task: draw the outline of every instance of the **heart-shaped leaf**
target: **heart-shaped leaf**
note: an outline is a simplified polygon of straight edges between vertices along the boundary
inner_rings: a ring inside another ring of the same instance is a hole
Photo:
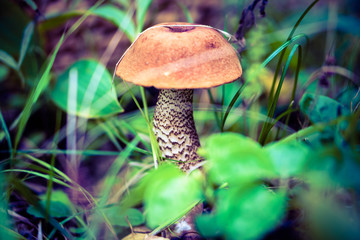
[[[56,84],[51,94],[52,99],[57,105],[68,113],[87,118],[96,118],[118,113],[123,111],[122,107],[119,105],[115,91],[112,85],[112,77],[106,68],[101,64],[94,60],[81,60],[76,62],[72,65],[58,77]]]
[[[204,148],[200,149],[199,153],[204,156],[209,162],[205,166],[211,180],[216,183],[221,185],[225,182],[229,183],[229,185],[246,184],[252,181],[274,176],[272,164],[268,156],[259,144],[253,140],[239,134],[231,133],[223,133],[221,134],[216,134],[210,137],[206,142]]]
[[[157,227],[162,224],[170,223],[174,219],[182,217],[186,212],[201,199],[201,190],[199,181],[191,175],[188,176],[184,174],[175,166],[170,165],[160,166],[160,168],[152,172],[150,178],[146,179],[153,179],[150,184],[147,185],[144,195],[144,200],[147,217],[147,223],[152,228]]]

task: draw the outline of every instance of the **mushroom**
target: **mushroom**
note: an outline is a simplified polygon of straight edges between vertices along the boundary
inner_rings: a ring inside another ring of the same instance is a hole
[[[243,72],[236,52],[219,31],[209,26],[178,22],[159,24],[149,28],[142,32],[120,59],[116,66],[115,74],[124,80],[145,87],[154,87],[160,90],[153,117],[153,129],[163,156],[178,161],[179,168],[186,172],[190,170],[202,160],[197,153],[200,143],[194,122],[192,102],[194,89],[209,88],[232,82],[239,78]]]

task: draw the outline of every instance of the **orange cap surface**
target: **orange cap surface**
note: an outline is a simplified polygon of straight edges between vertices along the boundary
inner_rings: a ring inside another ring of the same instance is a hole
[[[118,63],[115,71],[117,76],[128,82],[147,87],[153,86],[160,89],[185,89],[208,88],[232,82],[241,76],[242,70],[240,63],[235,50],[218,31],[210,27],[177,22],[178,23],[169,23],[159,24],[144,31],[135,41],[125,53]]]

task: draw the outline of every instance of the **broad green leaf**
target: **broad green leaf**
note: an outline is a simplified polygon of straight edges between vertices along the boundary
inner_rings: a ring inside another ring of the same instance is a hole
[[[101,17],[113,23],[121,29],[128,37],[132,42],[135,39],[136,35],[136,29],[134,24],[129,14],[119,9],[113,5],[108,4],[100,7],[92,11],[93,14],[97,16]]]
[[[275,168],[275,172],[282,178],[286,178],[298,175],[302,173],[304,169],[307,162],[308,162],[310,155],[310,148],[306,145],[300,142],[293,141],[289,143],[274,143],[267,145],[264,149],[270,157],[271,160]]]
[[[136,14],[137,28],[138,33],[140,33],[143,29],[146,13],[152,1],[153,0],[136,0],[137,8]]]
[[[51,94],[52,100],[61,108],[69,113],[88,118],[96,118],[118,113],[123,111],[117,100],[117,97],[114,89],[112,86],[112,77],[106,68],[101,64],[94,60],[81,60],[76,62],[72,65],[58,77],[56,84]]]
[[[262,186],[258,186],[250,189],[243,189],[235,188],[227,190],[223,190],[220,194],[217,204],[217,221],[223,226],[221,226],[226,236],[226,239],[240,239],[244,240],[259,239],[270,230],[275,228],[281,221],[285,214],[287,202],[286,196],[284,192],[274,192]]]
[[[199,182],[191,175],[187,176],[178,170],[176,166],[162,166],[157,170],[151,173],[152,182],[148,184],[144,194],[144,201],[147,217],[147,224],[152,228],[158,227],[160,225],[168,222],[173,219],[180,218],[189,207],[201,199],[201,190]]]
[[[70,200],[66,194],[62,191],[53,191],[51,194],[50,206],[48,215],[55,218],[61,218],[70,216],[73,214],[74,208]],[[27,212],[32,215],[39,218],[45,218],[43,212],[32,205],[28,207]],[[40,196],[41,200],[40,199],[40,204],[45,210],[46,204],[46,196],[45,194]]]
[[[140,183],[133,189],[131,191],[129,195],[126,195],[121,204],[121,206],[125,209],[132,207],[142,202],[144,199],[145,192],[152,186],[160,184],[164,179],[168,179],[174,177],[180,177],[182,174],[178,167],[174,166],[170,164],[163,164],[165,165],[161,165],[158,169],[154,169],[151,171],[141,179]]]
[[[20,51],[20,54],[19,59],[17,65],[19,69],[21,65],[28,49],[28,47],[32,37],[34,29],[34,22],[31,21],[27,26],[24,31],[23,35],[22,40]]]
[[[103,211],[108,218],[112,225],[116,226],[129,227],[129,225],[126,219],[130,222],[131,226],[137,226],[142,224],[146,221],[144,216],[138,209],[132,208],[127,209],[124,213],[123,209],[119,206],[112,206],[112,207],[104,209]]]
[[[274,176],[272,164],[269,157],[259,144],[253,140],[239,134],[231,133],[224,133],[220,134],[216,134],[210,137],[206,142],[204,147],[198,152],[210,161],[205,166],[205,167],[209,174],[210,180],[218,184],[226,182],[230,185],[235,184],[246,184],[252,181]]]
[[[328,122],[335,119],[340,116],[349,114],[351,112],[347,108],[335,100],[325,96],[306,93],[300,101],[300,108],[302,112],[306,114],[313,123]]]
[[[0,61],[7,65],[9,67],[15,70],[19,69],[17,68],[17,64],[14,58],[6,52],[0,49]]]

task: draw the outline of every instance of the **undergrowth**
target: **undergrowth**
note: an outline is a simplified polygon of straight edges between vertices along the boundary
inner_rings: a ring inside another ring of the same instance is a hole
[[[359,194],[360,190],[359,119],[360,82],[359,75],[359,16],[353,13],[351,8],[335,1],[323,2],[317,0],[286,7],[289,13],[283,13],[284,5],[271,1],[236,2],[225,1],[217,28],[238,35],[230,41],[238,51],[243,69],[243,77],[233,83],[211,89],[196,91],[194,115],[202,146],[198,152],[206,161],[202,170],[198,169],[187,175],[178,170],[171,160],[162,158],[152,128],[152,116],[157,90],[128,84],[113,76],[116,61],[121,57],[115,49],[128,47],[145,28],[157,23],[156,17],[162,15],[158,1],[98,1],[84,10],[77,1],[68,1],[61,10],[53,12],[43,10],[43,6],[35,1],[29,0],[23,2],[11,1],[0,3],[7,12],[2,19],[0,59],[0,101],[0,157],[0,187],[2,191],[0,202],[0,239],[121,239],[130,233],[142,239],[145,235],[156,236],[180,219],[194,206],[201,201],[205,203],[205,212],[195,220],[199,233],[207,239],[357,239],[360,235]],[[198,23],[191,8],[180,0],[174,3],[178,20]],[[88,53],[81,57],[73,55],[70,62],[64,57],[69,46],[79,39],[85,39],[83,47]],[[97,25],[108,28],[105,47],[98,54],[96,47]]]

